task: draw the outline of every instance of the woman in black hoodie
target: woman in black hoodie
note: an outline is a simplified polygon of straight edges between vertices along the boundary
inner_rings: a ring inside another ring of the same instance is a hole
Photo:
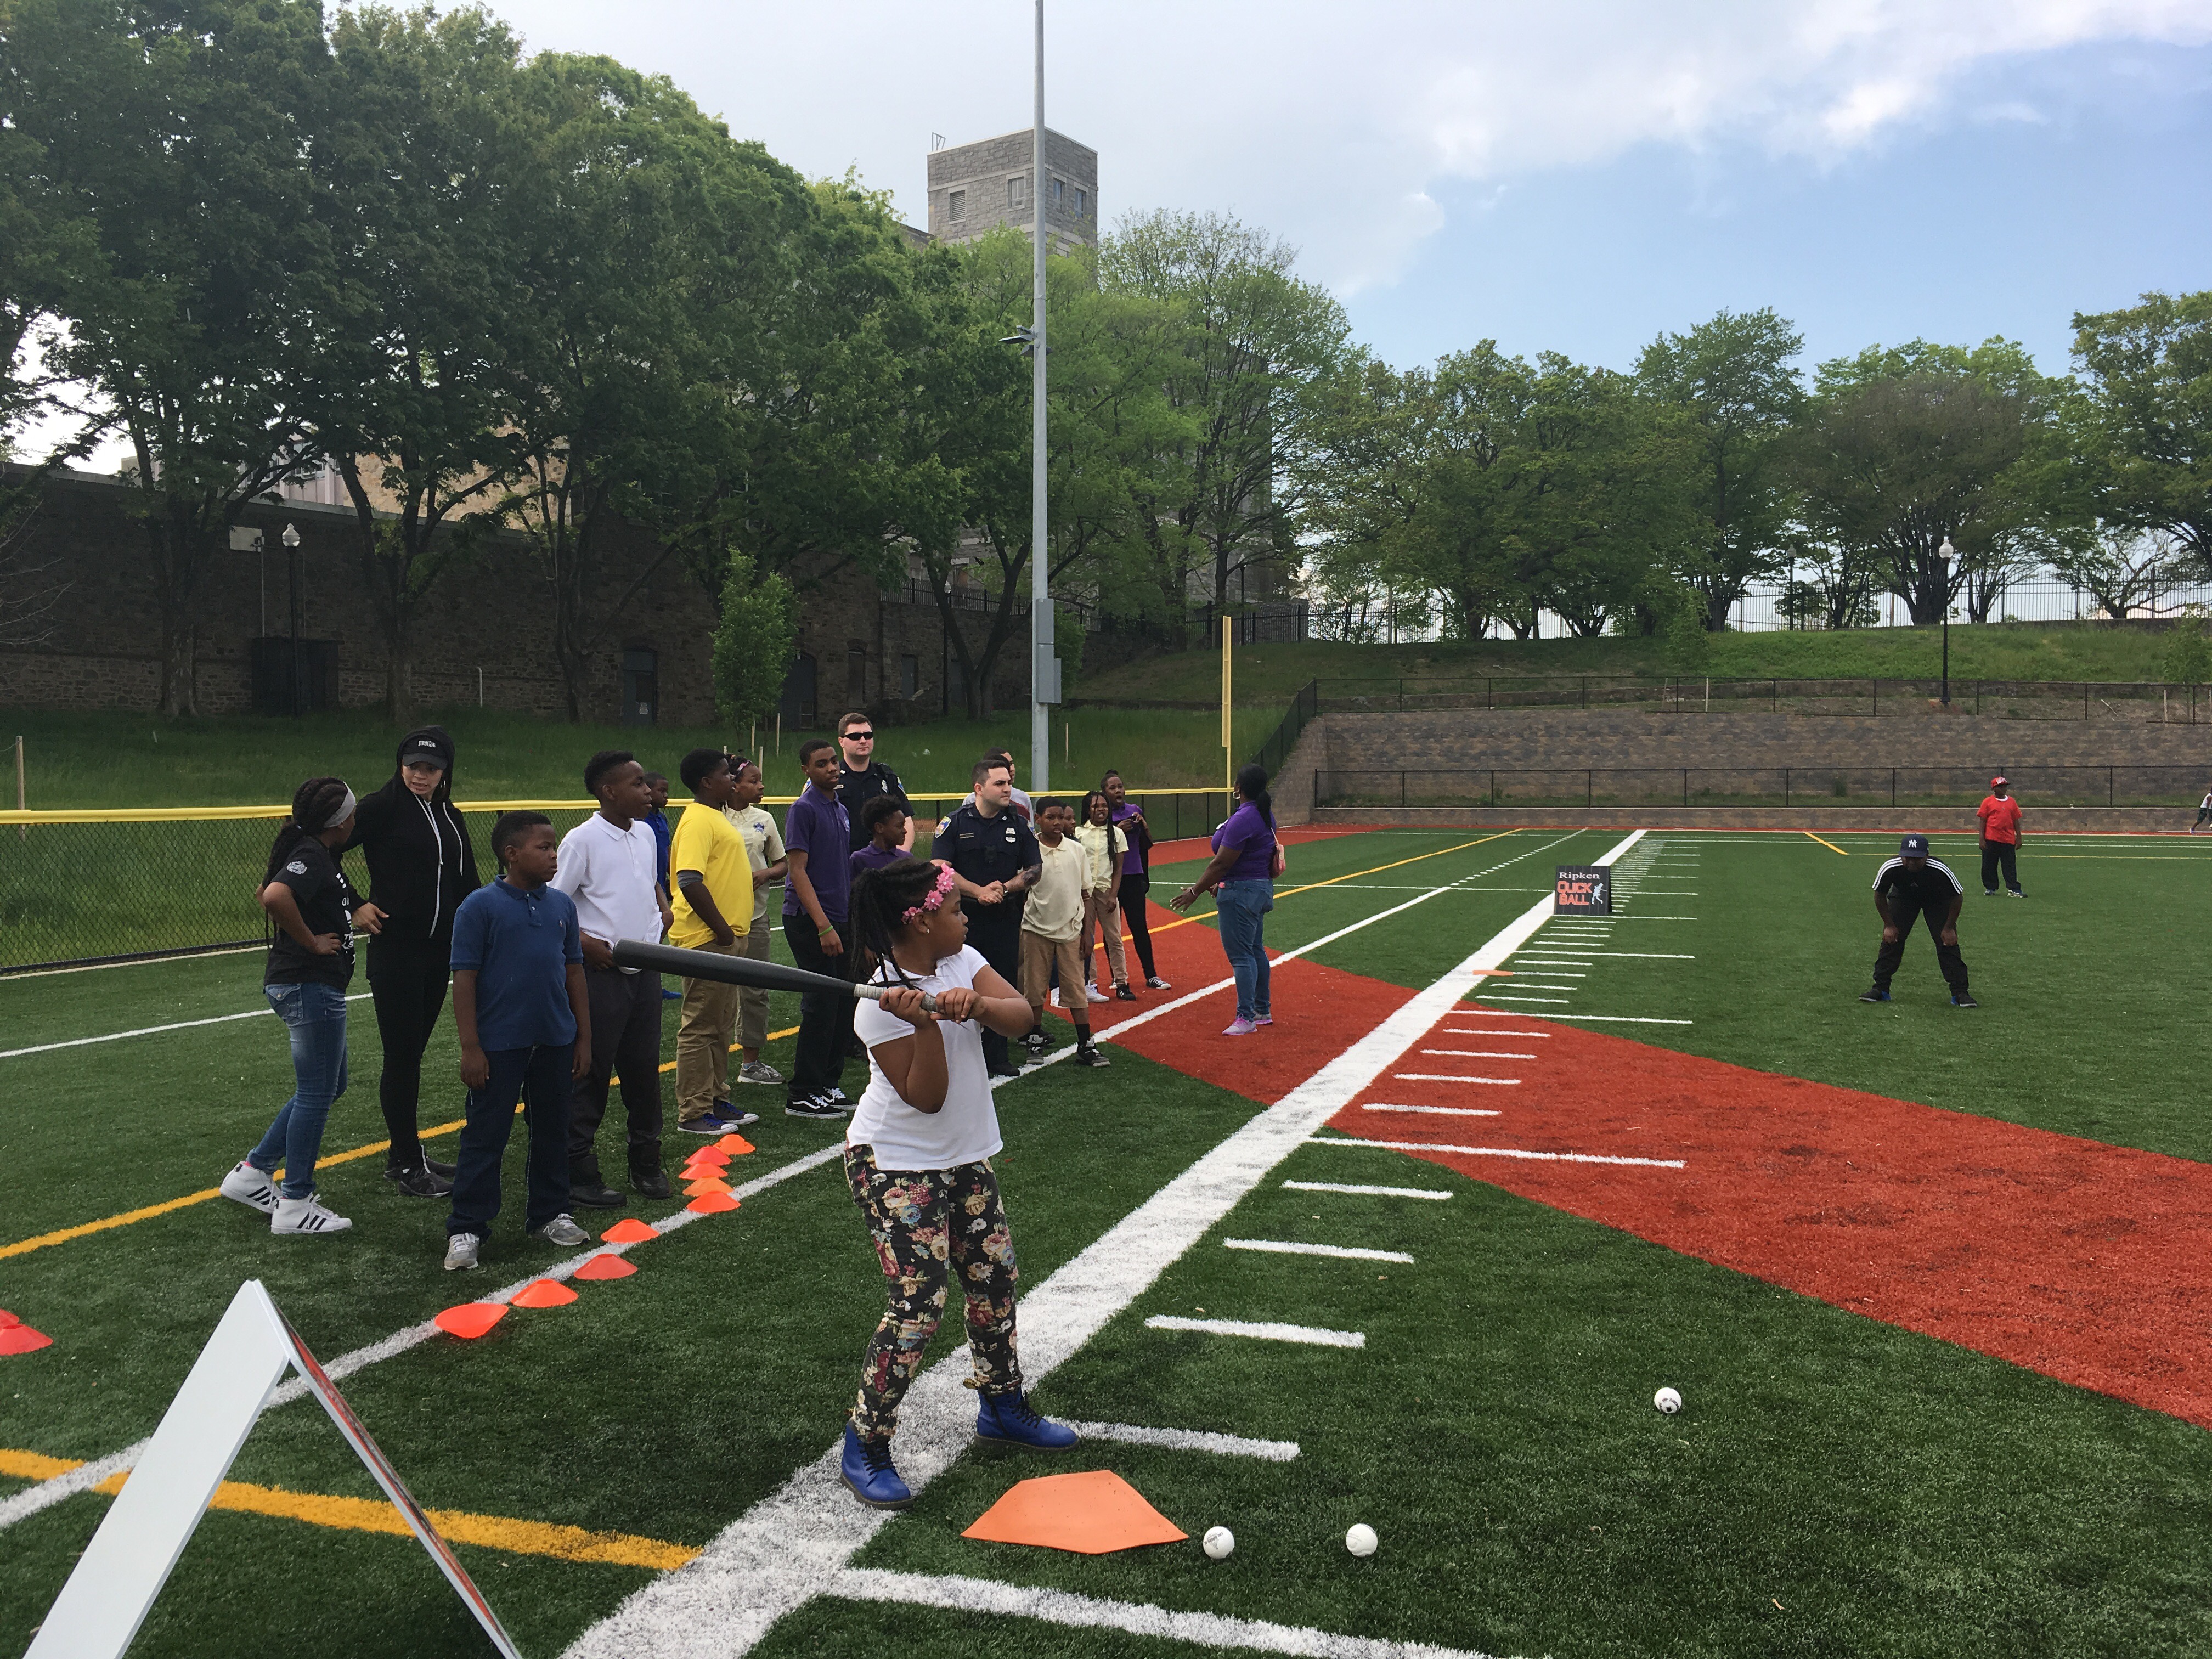
[[[397,770],[387,784],[360,801],[356,823],[348,846],[364,849],[372,900],[386,919],[368,947],[367,969],[383,1051],[380,1099],[390,1139],[386,1175],[408,1196],[441,1197],[449,1192],[453,1165],[428,1160],[418,1137],[417,1115],[422,1054],[446,1001],[454,913],[464,898],[481,884],[464,816],[450,802],[454,746],[446,729],[433,724],[408,732],[398,745]]]

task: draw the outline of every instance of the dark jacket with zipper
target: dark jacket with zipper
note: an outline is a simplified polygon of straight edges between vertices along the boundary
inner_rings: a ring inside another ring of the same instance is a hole
[[[463,899],[482,884],[465,818],[450,801],[451,766],[430,799],[416,796],[398,771],[386,785],[359,800],[356,828],[345,848],[362,848],[367,864],[370,899],[387,917],[374,943],[449,945],[455,913]]]

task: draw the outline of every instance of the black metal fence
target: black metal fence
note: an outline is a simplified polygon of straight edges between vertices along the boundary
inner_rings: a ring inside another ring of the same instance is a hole
[[[1930,715],[1942,712],[1945,683],[1939,678],[1698,678],[1593,675],[1450,678],[1326,678],[1316,684],[1319,712],[1352,712],[1559,708],[1646,709],[1668,714],[1756,711],[1888,718]],[[1951,711],[2002,718],[2059,720],[2115,719],[2151,723],[2212,723],[2212,691],[2204,687],[2147,682],[2027,681],[1953,678],[1948,684]]]
[[[1277,775],[1296,744],[1305,726],[1319,712],[1318,681],[1310,681],[1296,693],[1280,723],[1253,757],[1272,779]]]
[[[256,896],[283,808],[256,815],[0,814],[0,975],[258,945],[266,942],[266,921]],[[1132,792],[1159,841],[1209,835],[1228,813],[1225,790]],[[464,805],[482,872],[489,880],[496,870],[489,851],[490,827],[500,806]],[[535,803],[563,834],[590,813],[591,803]],[[919,813],[949,812],[960,795],[914,796]],[[349,874],[366,890],[366,872],[357,853],[345,859]]]
[[[1329,769],[1314,773],[1316,805],[1387,807],[1803,806],[1810,805],[1972,806],[1988,794],[1989,769],[1966,767],[1893,767],[1814,764],[1764,768],[1658,767],[1559,769]],[[2006,769],[2013,790],[2027,806],[2194,806],[2208,784],[2207,769],[2166,765],[2074,765]]]

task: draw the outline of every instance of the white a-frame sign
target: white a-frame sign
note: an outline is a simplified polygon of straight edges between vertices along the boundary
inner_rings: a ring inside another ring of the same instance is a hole
[[[505,1658],[520,1659],[520,1652],[470,1576],[404,1486],[394,1468],[258,1279],[243,1283],[32,1642],[25,1659],[119,1659],[134,1638],[274,1389],[294,1365]]]

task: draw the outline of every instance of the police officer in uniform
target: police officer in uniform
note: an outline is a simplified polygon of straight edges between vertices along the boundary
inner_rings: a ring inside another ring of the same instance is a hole
[[[1874,969],[1872,987],[1858,999],[1867,1003],[1891,1000],[1890,983],[1903,958],[1905,940],[1917,921],[1923,918],[1936,946],[1941,972],[1950,988],[1953,1006],[1969,1008],[1979,1006],[1968,991],[1968,972],[1958,946],[1957,923],[1963,904],[1964,885],[1946,864],[1931,857],[1925,836],[1910,834],[1902,838],[1899,854],[1880,866],[1874,885],[1875,903],[1883,924],[1881,942]]]
[[[951,868],[969,925],[967,939],[1010,984],[1018,982],[1022,896],[1042,875],[1042,856],[1033,833],[1012,809],[1012,771],[1006,760],[986,757],[972,768],[974,795],[939,825],[932,855]],[[1018,1075],[1019,1068],[1011,1062],[1008,1039],[987,1029],[982,1036],[986,1066],[994,1076]]]
[[[896,771],[873,758],[875,738],[872,722],[865,713],[849,712],[841,716],[837,727],[840,751],[837,793],[850,818],[851,852],[867,845],[872,836],[863,823],[863,810],[871,800],[887,795],[897,799],[908,816],[907,830],[901,847],[910,854],[915,836],[913,813],[902,782]]]

